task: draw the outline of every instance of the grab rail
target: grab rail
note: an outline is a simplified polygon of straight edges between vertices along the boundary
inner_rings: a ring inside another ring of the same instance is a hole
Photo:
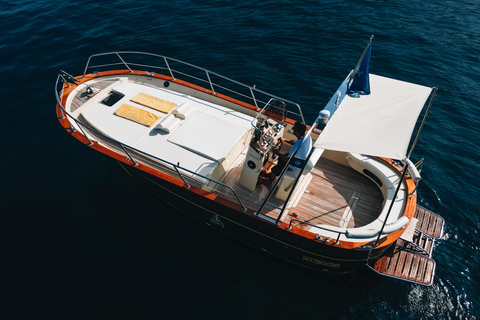
[[[330,228],[318,226],[319,225],[314,225],[310,223],[300,220],[296,219],[292,219],[289,224],[287,228],[287,230],[290,230],[292,227],[292,222],[296,221],[297,222],[304,224],[320,229],[332,232],[338,232],[338,236],[334,244],[338,244],[340,236],[343,234],[346,234],[346,231],[342,231],[334,230]]]
[[[182,74],[182,75],[208,84],[215,96],[218,92],[218,88],[226,90],[236,95],[246,98],[251,99],[252,103],[258,111],[259,109],[258,105],[260,105],[268,103],[257,99],[254,93],[255,92],[262,94],[270,98],[274,98],[283,101],[296,108],[298,113],[287,110],[288,113],[298,115],[303,123],[305,120],[300,106],[297,103],[271,94],[261,90],[257,89],[255,85],[250,86],[208,70],[203,68],[177,59],[171,58],[161,55],[136,51],[120,51],[118,52],[110,52],[91,55],[88,59],[83,74],[83,78],[87,74],[87,70],[96,68],[109,67],[116,65],[124,65],[128,68],[130,72],[133,72],[131,66],[136,66],[163,70],[167,70],[172,78],[172,80],[175,80],[175,73]],[[157,66],[147,65],[131,62],[127,62],[125,58],[126,55],[135,55],[156,57],[165,62],[165,66]],[[196,76],[172,69],[169,62],[170,61],[202,71],[206,74],[207,80],[198,78]],[[250,94],[250,96],[225,87],[219,84],[214,83],[211,79],[211,75],[212,75],[248,90]],[[91,66],[90,63],[95,58],[103,57],[105,56],[117,56],[121,62],[117,62],[105,64],[95,65]]]
[[[65,114],[78,125],[86,139],[88,140],[90,145],[93,145],[93,143],[87,135],[83,128],[85,128],[104,138],[109,141],[113,142],[119,145],[123,150],[127,156],[126,160],[129,161],[131,160],[136,167],[138,164],[128,152],[125,148],[126,147],[134,151],[154,159],[161,163],[166,164],[173,167],[183,181],[188,186],[183,176],[178,169],[180,169],[191,174],[219,185],[231,190],[242,208],[243,213],[247,211],[247,210],[237,193],[232,187],[215,180],[202,175],[182,167],[178,164],[176,165],[167,161],[146,153],[142,151],[122,143],[116,140],[106,136],[100,132],[83,124],[68,113],[60,100],[58,88],[60,77],[63,81],[62,86],[60,93],[62,98],[65,85],[65,79],[59,74],[56,81],[55,88],[55,94],[57,103],[61,110],[62,115],[62,119],[64,119],[64,114]]]

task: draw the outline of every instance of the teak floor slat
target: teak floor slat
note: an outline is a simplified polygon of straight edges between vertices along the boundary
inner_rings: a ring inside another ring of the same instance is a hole
[[[391,277],[419,283],[425,285],[430,285],[433,280],[435,268],[435,261],[426,256],[405,250],[402,246],[404,241],[400,240],[396,243],[399,245],[394,245],[383,257],[376,262],[373,268],[379,273]]]
[[[429,235],[435,238],[439,238],[442,236],[443,232],[444,219],[432,212],[422,207],[417,205],[414,217],[418,219],[417,227],[420,231]]]

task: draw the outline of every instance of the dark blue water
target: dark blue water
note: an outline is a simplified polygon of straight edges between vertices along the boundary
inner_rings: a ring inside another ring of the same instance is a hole
[[[2,319],[454,319],[474,319],[480,317],[479,161],[480,115],[480,4],[477,0],[454,1],[263,1],[82,1],[4,1],[0,5],[1,170],[0,225],[0,314]],[[432,287],[424,287],[367,274],[345,281],[309,274],[217,236],[185,219],[145,194],[125,175],[115,162],[81,144],[64,132],[55,116],[54,82],[59,68],[74,74],[82,73],[88,56],[95,53],[119,50],[133,50],[157,53],[187,61],[297,102],[306,110],[306,116],[311,121],[356,62],[371,33],[375,35],[372,54],[371,72],[429,86],[438,86],[439,90],[421,137],[412,156],[413,161],[426,158],[421,185],[419,203],[441,215],[447,220],[446,234],[433,253],[438,267]]]

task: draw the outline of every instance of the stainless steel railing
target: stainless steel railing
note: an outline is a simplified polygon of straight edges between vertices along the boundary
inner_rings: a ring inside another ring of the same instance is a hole
[[[202,175],[180,166],[179,164],[174,164],[170,162],[151,155],[106,136],[100,132],[82,123],[68,113],[62,103],[65,84],[65,78],[60,74],[57,78],[55,86],[55,94],[57,103],[61,109],[62,119],[64,119],[66,114],[76,124],[90,144],[93,145],[91,138],[86,133],[87,130],[95,133],[95,135],[99,136],[108,141],[117,145],[122,149],[126,156],[126,161],[132,161],[136,167],[138,164],[132,156],[127,150],[128,149],[153,159],[165,166],[170,166],[175,170],[184,183],[184,187],[190,187],[186,181],[184,175],[180,172],[182,171],[206,180],[224,187],[231,191],[242,208],[245,213],[247,209],[236,192],[232,187],[215,180]],[[63,89],[59,90],[60,79],[62,80],[61,85]],[[70,128],[74,133],[76,128],[70,127]]]
[[[300,220],[296,219],[292,219],[289,224],[287,228],[287,230],[290,230],[292,228],[292,224],[293,222],[297,222],[303,224],[308,225],[310,226],[318,229],[336,233],[338,233],[338,235],[334,244],[338,244],[339,242],[340,237],[342,234],[346,234],[346,231],[341,231],[335,230],[331,228],[314,225],[310,223]],[[322,239],[324,240],[324,241],[328,239],[328,241],[332,240],[330,239],[332,238],[326,237]],[[321,239],[317,239],[315,240],[319,240]]]
[[[300,106],[295,102],[279,97],[258,89],[255,85],[250,86],[195,65],[176,59],[156,54],[133,51],[123,51],[121,52],[111,52],[92,55],[88,59],[83,73],[83,77],[91,70],[106,68],[110,68],[116,66],[125,66],[131,73],[134,68],[143,68],[139,70],[160,70],[169,74],[174,81],[179,76],[186,78],[210,88],[214,95],[223,90],[228,96],[232,95],[246,99],[260,111],[259,105],[264,105],[272,98],[285,102],[288,105],[287,112],[290,118],[296,118],[304,122],[305,120]],[[163,65],[154,65],[141,62],[146,58],[150,59],[155,58],[159,58]],[[188,73],[182,70],[174,69],[172,64],[176,64],[182,68],[190,68],[192,71]],[[93,60],[102,60],[106,58],[110,59],[101,64],[91,65]],[[238,86],[239,89],[232,89],[231,85]],[[218,82],[211,80],[214,76]],[[264,99],[257,97],[256,94],[264,98]],[[246,92],[240,92],[237,90],[243,90]],[[195,72],[200,72],[197,74],[192,74]],[[139,59],[137,60],[128,60],[130,59]]]
[[[120,52],[110,52],[92,55],[87,60],[82,77],[86,76],[87,72],[91,73],[125,67],[131,72],[135,70],[145,70],[147,76],[153,76],[155,72],[170,76],[172,80],[181,79],[204,88],[210,88],[213,95],[220,93],[255,106],[257,112],[262,112],[259,105],[266,105],[271,98],[283,101],[287,106],[286,112],[289,118],[305,121],[301,108],[298,104],[287,99],[279,97],[258,89],[255,85],[250,86],[208,70],[180,60],[156,54],[134,51],[124,51]],[[180,171],[189,173],[195,176],[225,187],[232,192],[244,211],[246,209],[235,190],[229,186],[201,175],[175,164],[142,152],[108,137],[82,123],[67,113],[60,99],[59,94],[63,98],[63,84],[77,80],[63,72],[57,77],[56,88],[56,96],[63,117],[66,115],[75,122],[90,144],[94,144],[86,131],[90,130],[99,136],[116,144],[126,156],[127,161],[132,161],[135,166],[137,163],[128,150],[134,151],[149,157],[154,158],[159,162],[167,165],[174,169],[187,186],[188,185]],[[63,81],[62,90],[58,90],[60,77]]]

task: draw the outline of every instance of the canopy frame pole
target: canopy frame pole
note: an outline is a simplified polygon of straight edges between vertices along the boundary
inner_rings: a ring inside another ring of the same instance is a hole
[[[411,147],[407,156],[407,158],[411,159],[410,158],[410,157],[416,144],[419,137],[421,131],[425,122],[427,116],[429,112],[431,106],[435,97],[438,87],[434,87],[433,90],[430,101],[424,116],[421,124],[418,131],[415,139]]]
[[[381,229],[376,240],[373,244],[375,247],[378,246],[380,238],[381,238],[384,228],[391,212],[397,196],[399,192],[401,186],[404,180],[405,175],[406,175],[408,164],[406,160],[404,160],[404,165],[402,174],[392,200],[390,204],[389,209],[386,216]]]

